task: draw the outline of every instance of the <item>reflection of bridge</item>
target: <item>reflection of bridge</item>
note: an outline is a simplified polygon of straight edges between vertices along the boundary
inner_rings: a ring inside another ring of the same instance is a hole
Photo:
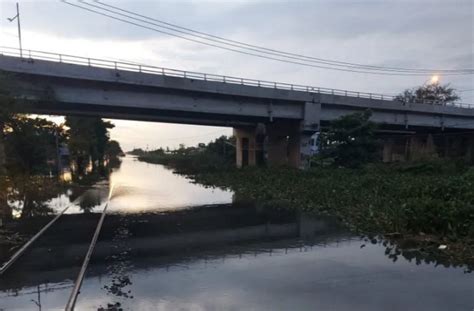
[[[474,129],[474,110],[467,107],[421,104],[405,104],[394,101],[392,97],[379,94],[364,93],[287,84],[190,72],[126,63],[31,51],[26,58],[16,57],[16,50],[3,48],[0,57],[0,70],[16,74],[21,87],[16,90],[16,95],[30,100],[30,104],[23,106],[24,111],[48,114],[64,114],[95,115],[112,118],[210,125],[233,126],[237,137],[237,165],[255,164],[265,149],[269,164],[289,163],[297,167],[308,153],[310,136],[328,122],[346,114],[370,108],[373,112],[372,120],[383,125],[381,130],[400,133],[404,131],[428,133]],[[411,144],[420,149],[423,143],[415,138]],[[393,149],[393,141],[387,143],[386,150]]]
[[[187,270],[191,264],[200,264],[205,266],[224,262],[229,259],[245,259],[249,257],[255,258],[262,256],[283,256],[298,253],[313,252],[313,248],[338,247],[354,239],[344,234],[338,233],[334,233],[330,235],[323,235],[313,240],[308,244],[293,240],[285,240],[241,245],[237,248],[207,250],[206,252],[197,252],[184,257],[171,256],[169,257],[151,257],[144,260],[141,258],[133,258],[133,270],[140,270],[161,269],[167,272],[179,270]],[[0,285],[0,291],[6,291],[0,295],[0,299],[20,296],[40,297],[41,294],[59,291],[70,291],[73,287],[72,283],[63,281],[76,272],[76,267],[70,267],[54,271],[39,271],[29,277],[29,283],[25,284],[21,279],[18,283],[12,282],[6,287]],[[105,265],[98,264],[92,267],[88,274],[88,277],[99,277],[108,273]],[[120,272],[125,275],[130,272],[125,269]]]
[[[306,251],[313,245],[323,245],[345,239],[348,235],[338,226],[332,218],[307,218],[292,212],[281,212],[251,207],[242,207],[230,205],[219,205],[159,214],[128,215],[124,216],[111,214],[107,216],[101,235],[93,256],[94,265],[89,268],[88,275],[100,274],[104,272],[104,265],[111,256],[120,256],[125,252],[136,268],[160,267],[164,268],[181,267],[189,260],[223,260],[230,257],[238,257],[285,254],[297,251]],[[65,215],[61,222],[22,258],[17,263],[2,279],[0,290],[35,286],[47,280],[54,282],[74,278],[81,260],[89,245],[90,234],[86,234],[98,222],[95,215],[80,214],[78,215]],[[121,228],[125,221],[128,235],[119,241],[116,240],[117,228]]]

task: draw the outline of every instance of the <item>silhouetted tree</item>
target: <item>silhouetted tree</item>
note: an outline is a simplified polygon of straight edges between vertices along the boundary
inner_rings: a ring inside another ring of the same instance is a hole
[[[374,161],[377,157],[378,143],[375,134],[376,124],[370,121],[371,113],[370,109],[363,112],[350,114],[339,118],[331,122],[329,129],[321,134],[322,150],[322,157],[334,159],[334,165],[349,167],[357,167],[362,164]]]
[[[413,89],[408,89],[396,96],[396,100],[406,103],[422,103],[437,104],[439,105],[448,103],[452,103],[460,99],[455,90],[448,85],[441,85],[438,83],[431,83],[433,84],[424,85],[420,87]]]
[[[145,154],[145,151],[143,149],[139,148],[136,148],[131,151],[127,152],[128,154],[138,156]]]
[[[78,173],[83,175],[89,162],[92,161],[93,172],[103,167],[106,148],[109,141],[109,129],[113,128],[114,124],[97,117],[80,117],[68,116],[66,119],[66,126],[69,127],[68,134],[69,138],[68,143],[72,160],[76,163]]]
[[[120,145],[117,141],[113,140],[112,140],[108,142],[106,147],[105,154],[108,159],[115,158],[125,155]]]
[[[108,168],[110,169],[117,168],[121,165],[121,161],[120,157],[124,156],[124,153],[118,142],[114,140],[108,142],[106,148],[105,152],[105,156],[108,162]]]
[[[17,115],[9,121],[6,127],[5,139],[7,155],[7,165],[10,175],[19,174],[28,176],[34,174],[45,174],[49,172],[47,162],[47,160],[51,160],[56,161],[57,156],[56,143],[62,143],[65,139],[63,129],[52,122],[41,118],[31,118],[21,115]]]
[[[58,185],[56,181],[40,175],[48,173],[48,160],[56,160],[57,156],[56,143],[64,140],[64,133],[61,128],[54,123],[41,118],[30,118],[25,115],[19,114],[15,110],[18,99],[13,95],[16,86],[14,76],[0,73],[0,203],[0,218],[9,219],[12,215],[12,207],[8,204],[9,199],[23,202],[22,217],[27,217],[34,214],[48,211],[44,208],[44,201],[50,198],[51,192],[55,187],[48,184]]]

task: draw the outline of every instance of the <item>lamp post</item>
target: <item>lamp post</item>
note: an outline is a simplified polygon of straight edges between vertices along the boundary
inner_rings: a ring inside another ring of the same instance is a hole
[[[17,1],[16,6],[17,13],[14,17],[10,18],[6,18],[11,22],[12,22],[16,19],[17,21],[18,33],[19,43],[20,55],[21,59],[23,57],[22,48],[21,32],[20,15],[19,8],[19,4]]]

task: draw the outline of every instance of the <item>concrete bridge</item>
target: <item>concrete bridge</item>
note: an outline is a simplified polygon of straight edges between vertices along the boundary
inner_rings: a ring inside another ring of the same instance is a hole
[[[44,114],[97,116],[116,119],[138,120],[233,127],[237,142],[237,166],[254,165],[264,161],[271,165],[288,164],[297,167],[304,166],[309,153],[311,136],[332,120],[350,113],[371,109],[373,113],[372,120],[380,124],[380,132],[386,135],[423,133],[424,134],[465,132],[474,129],[474,106],[422,104],[418,103],[406,104],[396,101],[391,96],[256,80],[192,72],[127,63],[34,51],[24,51],[22,59],[16,50],[3,48],[0,51],[0,70],[15,79],[17,87],[13,88],[14,95],[25,100],[20,108],[25,112]],[[408,148],[405,140],[402,144],[387,138],[384,150],[384,160],[394,160],[394,150],[405,144],[404,153],[412,149],[425,150],[430,143],[429,138],[411,139]]]

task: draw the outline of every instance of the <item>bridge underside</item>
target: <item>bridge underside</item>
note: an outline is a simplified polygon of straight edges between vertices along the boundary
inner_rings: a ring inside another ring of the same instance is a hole
[[[104,105],[64,102],[60,102],[48,100],[25,100],[22,105],[18,107],[20,112],[53,115],[99,116],[104,118],[143,121],[230,127],[234,128],[234,135],[236,139],[236,163],[237,167],[258,165],[279,166],[284,165],[303,168],[308,165],[308,159],[311,153],[309,149],[311,136],[315,131],[305,131],[303,121],[291,119],[276,118],[272,120],[266,117],[210,113],[191,111],[165,110],[149,108]],[[406,126],[394,124],[379,124],[378,134],[382,144],[380,157],[384,162],[417,160],[425,158],[433,158],[446,157],[457,158],[461,157],[474,161],[474,135],[469,131],[461,129],[419,126]],[[319,126],[321,131],[327,130],[330,121],[321,120]]]

